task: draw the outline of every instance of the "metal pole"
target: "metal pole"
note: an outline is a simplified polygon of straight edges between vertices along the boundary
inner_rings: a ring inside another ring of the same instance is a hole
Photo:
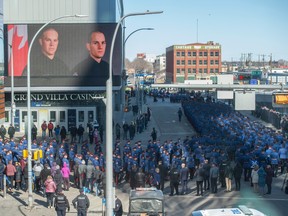
[[[122,72],[123,73],[122,76],[124,78],[125,76],[125,79],[123,79],[125,82],[123,82],[124,84],[122,87],[122,102],[124,102],[123,109],[124,111],[125,103],[125,91],[126,83],[127,79],[126,81],[126,73],[127,73],[125,60],[126,50],[126,43],[130,36],[139,31],[144,30],[154,30],[154,28],[141,28],[139,29],[138,29],[130,33],[124,41],[123,44],[123,68],[124,68]],[[124,25],[123,27],[124,31],[123,34],[123,38],[125,38],[125,31],[126,27]],[[134,75],[134,81],[135,79],[135,73]]]
[[[146,12],[138,13],[134,13],[128,14],[120,18],[115,29],[112,40],[111,45],[110,55],[109,62],[109,78],[106,83],[106,215],[109,216],[113,216],[114,197],[113,196],[113,158],[112,154],[113,148],[113,127],[112,123],[113,119],[113,115],[112,100],[113,94],[112,87],[113,89],[112,80],[112,65],[114,46],[116,38],[117,33],[120,25],[124,19],[130,16],[146,15],[163,13],[163,11],[150,12],[148,11]]]
[[[14,125],[14,110],[15,106],[14,101],[14,65],[13,48],[13,44],[8,44],[9,48],[10,46],[11,63],[11,123],[13,127]]]
[[[30,55],[33,44],[36,38],[45,27],[51,23],[57,20],[65,18],[74,17],[80,18],[85,17],[87,17],[87,15],[79,15],[75,14],[77,15],[67,15],[61,16],[49,21],[42,26],[41,27],[35,34],[32,39],[29,46],[28,52],[27,73],[27,111],[28,131],[27,135],[28,147],[28,194],[28,207],[32,209],[33,204],[32,185],[32,161],[31,140],[31,94],[31,90],[30,69]]]

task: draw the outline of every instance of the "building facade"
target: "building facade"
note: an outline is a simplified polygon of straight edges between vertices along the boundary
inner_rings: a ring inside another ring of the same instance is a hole
[[[30,60],[31,67],[37,63],[37,55],[41,55],[39,41],[39,37],[37,37],[33,46],[31,44],[32,38],[43,25],[51,21],[48,28],[56,29],[59,35],[59,43],[56,55],[60,61],[66,65],[66,70],[60,71],[59,67],[54,67],[55,72],[51,66],[47,67],[52,75],[40,73],[36,75],[31,74],[30,84],[31,90],[31,108],[33,124],[37,126],[39,133],[43,121],[52,121],[55,125],[64,126],[68,131],[73,126],[78,127],[81,123],[84,127],[89,123],[97,120],[105,128],[105,105],[102,98],[105,98],[107,77],[100,78],[90,74],[86,76],[87,73],[75,76],[73,70],[83,62],[89,58],[89,53],[86,47],[87,39],[92,31],[100,30],[105,35],[106,41],[106,52],[102,59],[109,64],[109,57],[112,38],[116,25],[116,0],[101,1],[87,0],[88,1],[76,0],[58,1],[18,0],[12,1],[4,0],[4,40],[5,110],[5,126],[7,127],[12,121],[12,114],[14,118],[13,123],[17,131],[26,132],[27,126],[27,77],[24,70],[27,66],[27,47],[32,46]],[[121,98],[120,94],[122,86],[121,80],[122,64],[122,33],[119,29],[116,39],[114,50],[112,71],[116,78],[113,77],[113,110],[120,109]],[[21,46],[23,53],[17,53],[14,49],[19,47],[17,41],[25,42],[26,46]],[[79,14],[87,15],[87,17],[78,18],[72,17],[64,17],[68,14],[70,15]],[[15,109],[11,114],[11,105],[14,101]],[[13,68],[14,82],[12,87],[12,77],[11,68]],[[20,38],[15,37],[26,34],[26,37]],[[0,102],[4,102],[4,92]],[[23,63],[23,67],[18,69],[20,63]],[[45,13],[40,13],[45,8]],[[14,64],[13,63],[11,56],[13,56]],[[22,34],[17,34],[20,30]],[[90,72],[95,70],[90,68]]]
[[[220,73],[222,68],[221,61],[221,45],[210,41],[205,44],[203,43],[195,43],[184,45],[173,45],[167,48],[166,49],[166,83],[183,83],[188,80],[210,79],[210,76]]]

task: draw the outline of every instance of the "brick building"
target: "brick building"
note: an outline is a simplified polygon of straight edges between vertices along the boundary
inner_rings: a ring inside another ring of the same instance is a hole
[[[210,79],[210,74],[213,75],[221,72],[221,45],[210,41],[205,44],[201,43],[196,43],[184,45],[173,45],[167,48],[166,49],[166,83],[184,83],[185,80]]]

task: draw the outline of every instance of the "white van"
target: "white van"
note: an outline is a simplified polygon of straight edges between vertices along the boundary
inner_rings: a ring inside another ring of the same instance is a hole
[[[192,216],[266,216],[265,214],[255,209],[249,208],[248,207],[243,205],[239,205],[238,208],[230,208],[214,209],[200,210],[194,211],[192,212]]]

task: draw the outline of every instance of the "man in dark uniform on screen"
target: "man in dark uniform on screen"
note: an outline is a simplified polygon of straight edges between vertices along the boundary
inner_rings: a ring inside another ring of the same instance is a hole
[[[40,38],[39,39],[39,43],[41,47],[41,53],[34,56],[31,60],[30,71],[30,75],[33,76],[55,76],[68,75],[69,73],[69,69],[62,60],[57,57],[56,54],[58,48],[59,40],[59,35],[57,31],[53,28],[48,28],[43,31],[43,32]],[[23,75],[26,76],[27,74],[27,66],[24,70]]]
[[[95,82],[100,85],[105,85],[106,81],[109,77],[109,64],[105,61],[102,59],[105,53],[106,49],[106,41],[104,33],[103,33],[99,31],[93,31],[90,35],[89,41],[86,44],[86,49],[87,49],[89,53],[89,57],[83,61],[78,64],[73,70],[73,76],[80,76],[78,77],[84,76],[88,78],[91,77],[93,80],[95,77]]]

